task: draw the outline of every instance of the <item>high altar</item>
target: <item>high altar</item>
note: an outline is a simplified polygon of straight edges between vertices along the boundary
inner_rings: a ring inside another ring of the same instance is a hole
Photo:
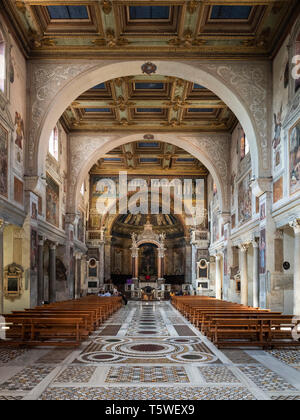
[[[153,227],[150,221],[149,217],[147,217],[147,221],[145,225],[144,230],[141,234],[132,233],[132,245],[131,249],[132,255],[132,284],[127,286],[127,291],[131,291],[131,297],[146,300],[164,299],[165,293],[170,291],[170,285],[165,284],[164,273],[164,258],[166,249],[165,244],[166,235],[163,233],[157,234],[153,231]]]

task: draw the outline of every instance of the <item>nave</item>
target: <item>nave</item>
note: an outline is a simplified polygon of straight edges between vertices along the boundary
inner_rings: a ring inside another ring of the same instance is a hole
[[[129,301],[127,306],[123,307],[104,323],[84,342],[76,350],[63,348],[37,348],[30,350],[8,348],[0,348],[0,400],[24,399],[29,400],[172,400],[300,400],[300,351],[292,348],[283,350],[251,350],[231,349],[219,350],[191,324],[168,302],[137,302]]]

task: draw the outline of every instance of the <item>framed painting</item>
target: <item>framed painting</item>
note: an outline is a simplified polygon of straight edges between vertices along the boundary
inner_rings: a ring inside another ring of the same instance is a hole
[[[59,186],[47,173],[46,180],[46,221],[57,227],[59,227]]]
[[[300,191],[300,119],[295,126],[290,129],[289,136],[289,175],[290,191],[290,195],[293,195]]]
[[[239,214],[239,222],[240,224],[244,223],[248,221],[252,218],[252,189],[250,185],[251,174],[248,174],[239,184],[238,192]]]
[[[274,204],[281,200],[283,197],[283,177],[280,178],[280,179],[275,182],[274,181],[273,188],[273,202]]]

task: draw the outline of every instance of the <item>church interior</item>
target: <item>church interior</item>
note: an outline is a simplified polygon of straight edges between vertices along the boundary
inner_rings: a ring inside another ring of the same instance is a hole
[[[2,0],[0,7],[0,400],[300,400],[300,3],[296,0]]]

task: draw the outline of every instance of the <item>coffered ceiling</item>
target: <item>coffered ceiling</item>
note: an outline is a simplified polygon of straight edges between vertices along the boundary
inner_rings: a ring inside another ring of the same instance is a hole
[[[100,159],[97,163],[91,170],[91,174],[118,174],[120,170],[125,170],[130,174],[148,174],[152,176],[158,175],[161,176],[164,172],[170,175],[178,175],[182,176],[187,174],[200,176],[204,177],[208,175],[208,170],[201,162],[184,150],[173,145],[153,140],[151,135],[146,135],[139,141],[126,144],[118,148],[113,150]]]
[[[139,76],[116,79],[100,84],[85,92],[72,103],[63,114],[61,121],[67,131],[85,131],[90,130],[94,131],[133,130],[169,131],[173,129],[187,131],[203,131],[207,132],[226,131],[231,131],[237,122],[236,118],[229,108],[212,92],[202,86],[178,79],[156,75],[143,75]]]
[[[185,57],[210,57],[217,58],[234,57],[240,59],[250,57],[265,57],[273,54],[283,38],[284,34],[299,11],[299,0],[219,0],[81,0],[2,0],[1,4],[16,32],[27,55],[31,57],[47,58],[118,57],[145,57],[150,58],[168,56],[168,58]]]

